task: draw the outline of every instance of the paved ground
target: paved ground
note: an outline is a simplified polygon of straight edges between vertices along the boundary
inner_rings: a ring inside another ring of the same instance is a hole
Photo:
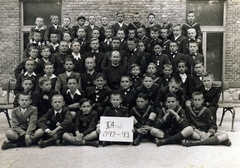
[[[239,150],[240,152],[240,109],[237,109],[237,111],[235,122],[235,132],[230,132],[231,118],[231,114],[226,114],[223,124],[223,126],[219,127],[219,131],[227,131],[232,142],[232,147],[220,146],[210,146],[184,147],[177,145],[170,145],[158,147],[154,144],[149,142],[144,142],[138,147],[130,146],[116,145],[105,147],[100,146],[99,148],[83,146],[79,147],[69,146],[63,146],[57,147],[55,146],[42,149],[36,146],[25,148],[18,148],[6,150],[0,150],[0,168],[16,167],[19,168],[48,168],[63,167],[90,168],[94,167],[101,168],[147,168],[156,168],[154,167],[163,168],[236,168],[240,168]],[[0,112],[0,144],[1,146],[5,138],[4,132],[9,128],[4,114]],[[220,116],[220,108],[218,114]]]

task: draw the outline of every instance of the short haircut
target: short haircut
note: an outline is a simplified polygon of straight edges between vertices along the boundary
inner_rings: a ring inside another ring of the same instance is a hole
[[[112,57],[113,53],[118,53],[120,58],[121,58],[121,55],[119,51],[118,50],[114,50],[114,52],[113,50],[110,57]]]
[[[70,77],[69,75],[66,79],[67,84],[70,79],[75,79],[78,84],[78,81],[75,75],[70,75]]]
[[[153,81],[153,77],[149,74],[145,73],[143,76],[143,80],[148,77],[149,79],[150,77]]]
[[[157,42],[153,42],[153,48],[157,45],[159,45],[162,49],[163,47],[163,43],[160,41],[155,41]]]
[[[155,14],[151,13],[149,14],[148,14],[147,18],[149,18],[149,16],[154,16],[155,18]]]
[[[80,46],[80,42],[76,40],[73,40],[71,44],[71,48],[72,47],[74,43],[79,43]]]
[[[199,92],[200,91],[196,91],[192,93],[191,98],[193,98],[195,96],[200,96],[201,95],[203,99],[204,97],[203,93]]]
[[[93,76],[93,80],[95,80],[101,77],[105,80],[106,80],[106,75],[105,77],[104,73],[98,72],[100,73],[95,73],[97,74]]]
[[[195,16],[195,12],[193,11],[189,11],[188,14],[194,14]]]
[[[42,86],[45,82],[50,81],[51,81],[49,77],[45,76],[41,77],[39,79],[39,85]]]
[[[181,60],[176,64],[179,65],[179,63],[183,63],[187,68],[187,62],[183,60]]]
[[[177,95],[173,93],[168,93],[166,96],[166,101],[167,99],[167,98],[172,97],[173,97],[177,100],[178,100],[177,97]]]
[[[125,30],[121,28],[116,32],[119,33],[117,32],[122,31],[125,35]]]
[[[27,80],[29,80],[33,83],[34,82],[32,78],[28,76],[24,76],[22,79],[22,83]]]
[[[92,32],[98,30],[96,31],[100,32],[99,29],[100,28],[94,28],[93,27]]]
[[[27,93],[22,92],[16,95],[18,100],[19,100],[21,94],[23,96],[28,96],[30,100],[32,99],[32,95]]]
[[[163,69],[168,68],[166,67],[171,68],[172,71],[173,69],[173,68],[172,64],[168,63],[167,63],[163,65]]]
[[[181,30],[182,28],[181,24],[175,24],[174,23],[173,28],[178,27],[180,27]]]
[[[149,100],[148,97],[148,95],[142,92],[140,92],[137,96],[137,98],[143,98],[145,100]]]
[[[41,17],[37,17],[36,20],[38,19],[42,19],[43,22],[45,20]]]
[[[33,50],[33,49],[38,50],[38,48],[34,45],[32,46],[30,46],[28,50],[29,52]]]
[[[157,66],[154,62],[150,62],[147,67],[147,68],[151,65],[155,67],[157,70]]]
[[[129,79],[129,80],[132,84],[133,80],[130,76],[126,75],[122,75],[121,77],[121,81],[123,77],[124,79],[124,77]]]
[[[87,19],[83,16],[79,16],[77,19],[77,21],[82,20],[80,19],[85,20]]]
[[[196,29],[192,28],[190,28],[186,31],[189,33],[191,31],[195,31],[196,34]]]
[[[91,38],[90,44],[91,43],[94,41],[97,41],[99,44],[99,39],[95,38]]]
[[[78,27],[77,31],[77,33],[80,29],[85,31],[85,34],[86,32],[85,28],[81,27]]]
[[[162,30],[167,30],[168,33],[169,31],[169,29],[167,28],[161,28],[160,32],[161,31],[162,33]]]
[[[146,48],[146,45],[147,47],[146,41],[142,40],[140,40],[139,39],[138,44],[142,42]]]
[[[128,41],[133,41],[136,45],[138,43],[138,39],[136,38],[128,38]]]
[[[204,67],[204,62],[201,60],[198,60],[194,61],[194,68],[195,66],[195,65],[200,64],[202,64]]]
[[[182,81],[180,77],[176,76],[175,76],[171,78],[170,83],[172,82],[176,82],[174,83],[181,85],[182,83]]]
[[[51,32],[50,35],[50,36],[53,35],[57,35],[59,34],[55,32]]]
[[[55,17],[59,18],[58,17],[58,15],[50,15],[50,20],[51,20]]]
[[[122,40],[118,37],[112,37],[112,41],[115,40],[121,41]]]
[[[118,96],[119,95],[122,100],[122,93],[121,95],[120,91],[114,91],[110,94],[110,98],[111,100],[112,96]]]
[[[83,103],[88,102],[91,104],[89,105],[93,105],[92,101],[90,99],[86,98],[82,98],[79,102],[79,104],[80,108],[83,104]]]
[[[85,63],[90,60],[93,60],[95,64],[96,62],[95,58],[91,57],[88,57],[85,59]]]
[[[50,65],[54,67],[53,63],[51,62],[48,62],[44,63],[44,68],[48,65]]]
[[[138,29],[142,29],[145,33],[146,32],[146,28],[142,25],[138,28],[137,27],[137,31]]]
[[[214,79],[214,75],[210,72],[206,72],[202,74],[202,77],[212,77],[210,78]]]
[[[71,22],[71,18],[69,17],[64,17],[64,19],[69,19]]]
[[[178,46],[176,47],[179,47],[177,41],[171,41],[170,40],[169,45],[172,43],[174,43]]]
[[[159,33],[159,28],[157,26],[153,26],[150,30],[151,33],[151,31]]]
[[[118,14],[122,14],[123,16],[124,17],[125,17],[124,13],[122,11],[118,11],[116,15],[117,17]]]
[[[189,43],[190,44],[196,44],[198,47],[198,43],[194,40],[190,40]]]
[[[142,68],[137,64],[133,63],[135,64],[131,64],[130,69],[131,70],[134,68],[138,67],[140,69]]]
[[[61,43],[66,43],[68,46],[68,42],[63,40],[62,41],[61,40],[59,44],[61,45]],[[64,32],[64,34],[67,33],[67,32]],[[70,33],[68,33],[68,34],[69,34]]]
[[[69,61],[73,62],[74,65],[74,63],[73,58],[69,55],[65,57],[67,58],[64,59],[64,64],[68,61]]]
[[[34,65],[36,65],[36,61],[31,58],[27,58],[25,62],[25,66],[27,62],[30,61],[34,62]]]
[[[49,46],[42,46],[40,49],[40,54],[43,50],[48,49],[51,53],[50,48]]]
[[[64,97],[60,94],[57,94],[52,96],[52,102],[54,98],[61,98],[62,100],[63,101],[64,101]]]

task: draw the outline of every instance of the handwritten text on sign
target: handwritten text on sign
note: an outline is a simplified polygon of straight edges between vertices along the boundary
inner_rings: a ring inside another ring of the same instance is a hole
[[[127,142],[132,142],[133,140],[133,131],[132,133],[133,127],[133,118],[123,117],[101,117],[100,120],[100,133],[99,140],[102,141],[108,141]]]

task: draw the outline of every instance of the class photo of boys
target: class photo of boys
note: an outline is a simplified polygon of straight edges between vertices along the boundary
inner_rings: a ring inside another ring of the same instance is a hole
[[[115,1],[97,0],[80,1],[76,0],[2,0],[0,4],[2,11],[0,34],[0,125],[1,167],[119,167],[123,168],[142,167],[233,167],[237,167],[240,163],[238,158],[240,131],[239,117],[240,107],[240,63],[238,57],[240,53],[239,27],[240,1],[236,0],[171,0],[167,1],[119,0]]]

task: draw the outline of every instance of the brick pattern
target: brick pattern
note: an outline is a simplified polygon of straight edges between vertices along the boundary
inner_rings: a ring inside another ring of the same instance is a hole
[[[240,19],[239,21],[240,15],[239,9],[240,7],[240,1],[238,0],[228,0],[227,4],[226,23],[226,43],[225,41],[226,46],[225,65],[225,77],[226,81],[235,81],[240,80],[240,37],[239,39],[240,29]]]
[[[156,16],[156,20],[159,24],[161,21],[161,16],[163,13],[168,15],[170,18],[170,22],[175,23],[184,23],[186,16],[186,0],[116,0],[112,1],[88,0],[83,1],[75,0],[62,0],[62,17],[69,17],[72,19],[72,23],[75,24],[77,16],[84,15],[87,19],[91,15],[95,16],[97,21],[96,24],[101,27],[101,16],[107,16],[110,22],[109,25],[116,23],[116,18],[115,18],[117,11],[123,11],[125,15],[125,24],[131,22],[132,20],[133,13],[138,12],[142,15],[142,23],[147,24],[147,18],[146,18],[149,13],[154,13]]]
[[[4,81],[10,80],[14,79],[13,74],[13,70],[18,63],[19,65],[20,57],[20,30],[20,5],[19,0],[1,0],[0,3],[0,84]]]

